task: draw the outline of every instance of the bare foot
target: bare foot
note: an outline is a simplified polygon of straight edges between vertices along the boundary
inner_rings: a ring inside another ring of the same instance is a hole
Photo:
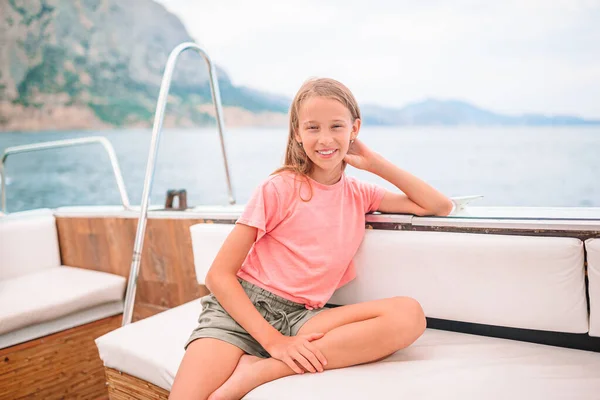
[[[209,396],[208,400],[239,400],[252,389],[257,386],[252,378],[256,376],[256,370],[253,370],[253,365],[264,360],[258,357],[246,354],[240,358],[240,359],[233,373],[225,383]]]

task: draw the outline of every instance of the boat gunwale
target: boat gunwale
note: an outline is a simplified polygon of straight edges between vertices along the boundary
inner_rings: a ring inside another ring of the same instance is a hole
[[[551,233],[564,232],[584,232],[593,237],[600,237],[600,219],[558,218],[512,217],[473,217],[457,215],[453,216],[431,216],[423,217],[406,214],[389,214],[375,213],[366,215],[366,225],[376,229],[409,230],[468,231],[483,231],[497,230],[511,232],[530,231]],[[167,210],[160,208],[154,208],[148,212],[148,218],[157,219],[188,219],[207,220],[219,223],[234,223],[241,215],[243,211],[243,205],[236,206],[204,206],[192,208],[185,210]],[[99,218],[106,217],[129,218],[139,218],[139,212],[132,210],[125,210],[121,207],[115,206],[81,206],[79,207],[62,207],[52,210],[56,218]]]

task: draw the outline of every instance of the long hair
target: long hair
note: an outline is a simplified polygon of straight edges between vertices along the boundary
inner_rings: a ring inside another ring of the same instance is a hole
[[[305,200],[300,196],[303,201],[309,201],[312,197],[312,187],[308,178],[310,173],[313,171],[314,165],[307,155],[303,147],[297,142],[296,138],[299,128],[299,111],[304,101],[312,97],[325,97],[338,101],[348,109],[352,118],[352,124],[357,119],[361,118],[360,110],[357,101],[349,89],[340,82],[329,78],[313,78],[304,82],[292,101],[289,112],[289,133],[283,165],[271,174],[272,175],[285,171],[293,172],[307,183],[310,189],[310,197]],[[347,163],[342,160],[342,171],[344,171]]]

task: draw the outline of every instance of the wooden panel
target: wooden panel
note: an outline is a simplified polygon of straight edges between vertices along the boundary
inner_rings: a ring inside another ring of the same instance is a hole
[[[168,307],[164,307],[156,306],[151,304],[143,303],[144,304],[137,303],[134,308],[133,320],[136,321],[149,317],[169,309]]]
[[[41,338],[0,350],[0,399],[34,398],[53,399],[75,398],[82,399],[97,399],[108,395],[105,383],[104,368],[99,356],[94,340],[102,335],[119,327],[122,317],[118,315],[84,325]]]
[[[201,219],[148,219],[147,223],[134,311],[134,321],[185,303],[208,294],[208,290],[197,282],[194,268],[191,238],[189,231],[191,225],[206,222]],[[80,217],[57,217],[57,224],[62,263],[71,266],[102,271],[128,277],[132,258],[137,222],[137,218],[99,217],[94,218]]]
[[[110,368],[105,368],[106,378],[108,387],[109,399],[112,400],[123,400],[146,399],[167,400],[170,392],[166,390],[148,382]]]

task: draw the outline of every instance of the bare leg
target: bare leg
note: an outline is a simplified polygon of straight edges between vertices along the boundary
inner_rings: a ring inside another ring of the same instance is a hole
[[[235,346],[220,340],[208,338],[194,340],[188,347],[179,368],[172,387],[169,399],[176,400],[183,399],[206,400],[212,392],[220,386],[229,378],[236,367],[244,351]]]
[[[425,330],[426,321],[420,305],[411,298],[400,297],[335,308],[324,311],[310,320],[300,329],[299,334],[326,332],[325,337],[312,342],[324,355],[328,362],[324,369],[334,369],[371,362],[388,356],[399,350],[412,344]],[[232,376],[212,395],[210,399],[240,399],[252,389],[270,381],[294,374],[286,364],[273,358],[262,359],[244,354]]]

